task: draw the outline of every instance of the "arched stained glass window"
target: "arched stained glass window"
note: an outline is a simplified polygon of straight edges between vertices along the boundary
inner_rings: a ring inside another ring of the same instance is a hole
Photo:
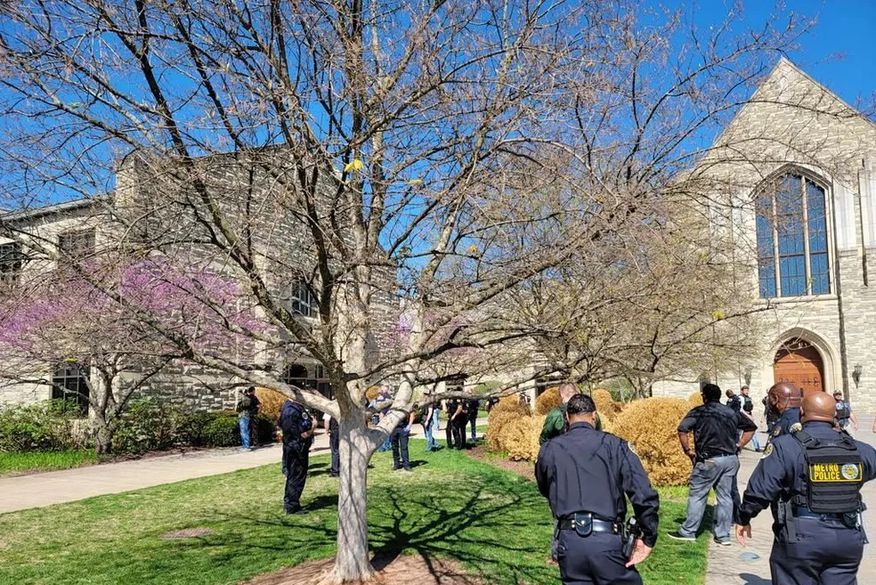
[[[771,183],[755,200],[758,261],[759,293],[762,298],[785,297],[826,294],[830,293],[830,282],[825,194],[824,188],[808,178],[800,175],[788,174]]]

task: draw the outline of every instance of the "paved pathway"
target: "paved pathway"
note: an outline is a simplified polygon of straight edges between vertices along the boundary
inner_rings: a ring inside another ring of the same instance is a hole
[[[706,585],[769,585],[771,581],[768,561],[772,543],[771,514],[766,509],[752,521],[753,540],[744,548],[734,541],[732,547],[721,547],[712,543],[709,550]],[[876,481],[866,484],[863,493],[864,501],[871,507],[864,515],[864,522],[872,543],[865,547],[863,560],[858,575],[858,583],[865,584],[876,583]],[[741,458],[741,469],[738,477],[740,491],[744,491],[748,480],[759,459],[759,454],[746,450]],[[876,446],[876,436],[871,432],[873,416],[864,416],[860,422],[859,432],[854,433],[858,439]]]
[[[41,507],[108,494],[117,493],[260,466],[280,462],[281,450],[278,443],[259,448],[253,451],[242,451],[237,448],[214,449],[140,459],[130,461],[89,466],[73,469],[12,477],[0,478],[0,514],[31,508]],[[328,435],[322,430],[316,437],[310,454],[328,451]],[[415,424],[411,436],[422,436],[422,425]],[[437,436],[444,442],[444,422]],[[479,418],[478,425],[486,424],[486,418]]]

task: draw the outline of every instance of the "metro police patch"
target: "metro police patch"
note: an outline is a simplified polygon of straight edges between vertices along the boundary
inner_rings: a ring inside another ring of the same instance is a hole
[[[763,452],[761,459],[764,459],[770,456],[773,452],[774,448],[772,443],[768,443],[766,447]]]

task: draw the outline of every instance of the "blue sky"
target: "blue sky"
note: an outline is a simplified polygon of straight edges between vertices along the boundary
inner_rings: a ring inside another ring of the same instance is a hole
[[[876,93],[876,0],[786,0],[783,4],[785,10],[817,20],[810,32],[800,39],[798,48],[789,52],[788,57],[802,69],[853,106],[872,106]],[[688,17],[692,16],[698,24],[705,25],[719,22],[735,4],[727,0],[700,0],[696,1],[674,0],[666,4],[683,7]],[[741,3],[745,23],[756,29],[769,19],[771,13],[781,9],[772,0],[745,0]]]

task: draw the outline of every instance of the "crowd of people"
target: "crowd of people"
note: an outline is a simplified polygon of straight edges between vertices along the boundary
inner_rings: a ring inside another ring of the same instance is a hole
[[[686,516],[681,525],[666,534],[677,541],[694,541],[700,530],[709,491],[715,489],[716,501],[711,530],[717,545],[732,546],[731,531],[743,546],[752,537],[751,519],[768,507],[772,510],[774,535],[770,564],[773,585],[854,585],[866,540],[861,520],[864,507],[860,492],[864,483],[876,478],[876,452],[871,446],[853,439],[846,429],[858,426],[842,394],[808,393],[784,381],[771,387],[764,402],[768,424],[766,445],[753,444],[763,454],[741,497],[737,487],[740,451],[754,438],[757,428],[748,387],[726,393],[727,402],[721,404],[722,390],[715,384],[705,384],[702,389],[703,404],[690,410],[677,426],[679,446],[692,463]],[[571,384],[562,388],[562,428],[549,414],[536,467],[537,482],[556,519],[553,550],[564,583],[643,583],[635,566],[647,557],[657,542],[659,498],[631,445],[597,429],[598,419],[592,399],[579,395]],[[628,500],[632,505],[634,526],[625,525]]]
[[[857,430],[857,420],[841,393],[805,392],[785,381],[771,387],[764,401],[767,440],[761,444],[749,387],[723,393],[716,384],[705,384],[701,391],[703,405],[692,408],[677,425],[679,448],[691,461],[687,513],[681,525],[665,534],[677,541],[694,541],[700,530],[710,490],[715,490],[716,500],[711,530],[716,545],[732,546],[732,534],[743,546],[751,536],[751,519],[768,507],[772,511],[774,539],[770,568],[774,585],[854,585],[866,540],[861,521],[863,483],[876,478],[876,449],[852,438],[847,429]],[[657,542],[659,499],[632,444],[601,430],[595,402],[569,382],[559,385],[561,404],[546,415],[535,472],[538,488],[546,498],[555,519],[552,555],[559,565],[563,583],[642,584],[636,565],[648,557]],[[408,440],[413,424],[422,424],[428,452],[439,448],[437,437],[443,409],[447,448],[466,449],[469,425],[471,441],[476,439],[479,400],[454,396],[437,403],[427,398],[398,421],[381,448],[392,451],[393,469],[408,472],[411,468]],[[306,478],[316,419],[301,405],[290,400],[284,403],[278,424],[283,434],[284,507],[288,514],[307,513],[299,502]],[[762,456],[742,495],[738,491],[739,452],[750,443]],[[393,396],[386,389],[367,404],[370,425],[377,426],[390,411]],[[330,439],[332,477],[340,474],[338,422],[326,414],[321,419]],[[248,388],[238,404],[242,440],[258,407],[258,400]],[[633,506],[628,520],[627,501]]]

